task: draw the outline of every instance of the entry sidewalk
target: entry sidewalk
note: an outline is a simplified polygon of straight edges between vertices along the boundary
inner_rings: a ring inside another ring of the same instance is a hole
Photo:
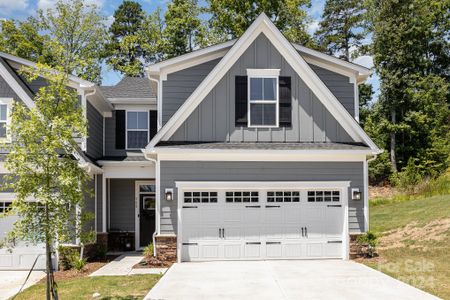
[[[93,277],[98,276],[122,276],[140,274],[163,274],[168,268],[139,268],[133,269],[133,266],[139,263],[143,258],[142,254],[137,252],[130,252],[121,255],[114,260],[104,266],[91,274],[89,276]]]

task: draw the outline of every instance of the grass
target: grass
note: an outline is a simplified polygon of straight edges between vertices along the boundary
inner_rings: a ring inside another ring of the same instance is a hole
[[[371,203],[370,214],[370,222],[371,230],[381,234],[379,258],[363,261],[368,265],[391,276],[444,299],[450,299],[450,230],[439,222],[450,219],[450,194],[430,197],[417,196],[412,199],[399,201],[395,199],[386,199],[375,204]],[[437,226],[442,226],[438,234],[433,233]],[[430,226],[430,222],[437,225]],[[399,230],[403,234],[398,234]]]
[[[115,276],[93,277],[85,277],[65,280],[57,282],[59,298],[64,300],[93,299],[93,294],[99,292],[100,296],[94,299],[108,300],[117,299],[127,300],[142,299],[156,283],[160,279],[160,275],[134,275],[130,276]],[[45,283],[39,283],[25,290],[15,298],[18,300],[30,300],[45,299]]]

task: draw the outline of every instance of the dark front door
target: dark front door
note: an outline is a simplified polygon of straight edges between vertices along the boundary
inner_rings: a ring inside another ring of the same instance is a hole
[[[155,230],[155,210],[156,206],[155,193],[155,184],[140,184],[139,187],[139,236],[139,243],[140,247],[144,247],[148,245],[152,242],[152,237]]]

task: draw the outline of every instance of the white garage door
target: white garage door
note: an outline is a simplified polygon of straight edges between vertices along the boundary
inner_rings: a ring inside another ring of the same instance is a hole
[[[182,190],[180,195],[182,204],[181,215],[181,261],[227,260],[327,258],[344,258],[344,206],[342,202],[343,189],[337,188],[291,189],[241,189],[237,190],[223,189],[188,189]]]
[[[14,246],[9,249],[7,248],[0,248],[0,270],[29,270],[32,266],[38,256],[38,258],[34,269],[41,270],[45,269],[45,246],[42,244],[32,245],[22,242],[17,242]],[[9,216],[0,218],[0,239],[3,240],[11,229],[18,216]],[[0,213],[8,209],[10,202],[0,202]]]

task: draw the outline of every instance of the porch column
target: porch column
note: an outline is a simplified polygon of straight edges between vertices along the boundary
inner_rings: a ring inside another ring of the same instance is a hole
[[[107,202],[107,197],[106,190],[107,192],[106,185],[106,178],[105,173],[102,177],[102,232],[107,232],[107,206],[106,208]]]

